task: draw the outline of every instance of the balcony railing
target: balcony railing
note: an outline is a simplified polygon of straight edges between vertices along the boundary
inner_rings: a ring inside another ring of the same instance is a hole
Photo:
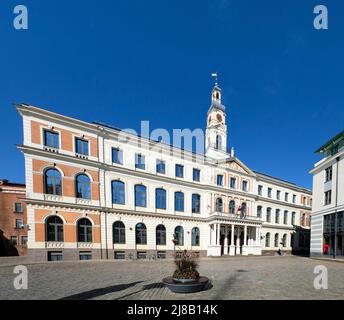
[[[234,214],[232,213],[215,211],[211,213],[211,216],[218,216],[225,217],[230,219],[245,220],[261,221],[262,219],[261,217],[257,216],[238,214]]]

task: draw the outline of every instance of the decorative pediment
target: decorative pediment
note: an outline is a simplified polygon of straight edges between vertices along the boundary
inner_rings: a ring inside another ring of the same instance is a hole
[[[237,158],[236,157],[232,157],[218,162],[218,164],[227,168],[228,169],[239,172],[239,173],[243,173],[251,175],[255,175],[255,173],[250,169],[242,162]]]

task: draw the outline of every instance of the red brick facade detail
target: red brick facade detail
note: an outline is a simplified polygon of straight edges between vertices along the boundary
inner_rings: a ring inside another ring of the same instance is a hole
[[[7,180],[0,180],[0,256],[7,256],[26,255],[27,225],[27,217],[26,204],[22,201],[25,197],[25,185],[9,183]],[[17,245],[12,245],[15,238]],[[17,211],[16,208],[16,203],[22,205],[17,205]],[[23,226],[20,226],[21,221]],[[23,212],[16,212],[21,211]]]

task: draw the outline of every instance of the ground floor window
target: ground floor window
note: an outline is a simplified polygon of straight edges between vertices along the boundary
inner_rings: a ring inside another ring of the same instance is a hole
[[[114,259],[119,260],[124,260],[125,258],[125,252],[123,251],[118,251],[114,252]]]
[[[137,259],[146,259],[147,257],[147,253],[145,252],[137,252]]]
[[[62,252],[48,252],[48,261],[59,261],[63,260],[63,256]]]
[[[338,212],[340,213],[335,213],[324,216],[323,221],[323,254],[330,256],[344,256],[344,212]]]
[[[157,258],[160,259],[165,259],[166,257],[166,252],[164,251],[158,251],[157,254]]]
[[[92,253],[90,252],[80,252],[79,255],[79,260],[92,260]]]

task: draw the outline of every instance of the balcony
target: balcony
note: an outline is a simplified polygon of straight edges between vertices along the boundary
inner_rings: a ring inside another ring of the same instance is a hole
[[[210,214],[210,217],[218,217],[227,218],[232,220],[241,221],[252,221],[257,222],[257,221],[261,222],[262,220],[262,218],[257,216],[251,216],[239,214],[235,214],[226,212],[221,212],[215,211]]]

